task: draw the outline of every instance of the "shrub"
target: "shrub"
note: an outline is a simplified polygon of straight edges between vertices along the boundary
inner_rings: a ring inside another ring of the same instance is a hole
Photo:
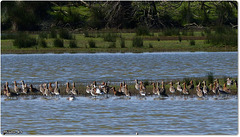
[[[209,28],[205,28],[204,31],[205,34],[211,34],[211,29]]]
[[[106,33],[108,34],[104,34],[103,37],[104,41],[111,42],[116,42],[117,35],[113,33]]]
[[[51,29],[50,34],[50,38],[57,38],[57,33],[55,29]]]
[[[108,48],[116,48],[116,43],[114,42],[112,42],[110,43]]]
[[[224,26],[220,26],[222,27],[215,27],[214,29],[215,33],[208,33],[207,36],[206,42],[209,43],[213,44],[214,45],[222,45],[237,46],[238,44],[238,35],[236,30],[232,28]]]
[[[97,38],[101,37],[101,33],[97,31],[97,35],[96,36]]]
[[[77,44],[75,40],[71,40],[69,44],[69,47],[72,48],[77,48]]]
[[[150,32],[148,27],[146,26],[140,26],[138,27],[137,27],[136,31],[136,35],[139,36],[150,35]]]
[[[90,48],[96,48],[96,44],[95,41],[91,40],[89,40],[88,43]]]
[[[123,38],[121,38],[120,44],[121,48],[125,48],[125,39]]]
[[[24,33],[19,33],[16,37],[13,43],[14,46],[18,48],[24,48],[33,47],[33,46],[37,45],[37,43],[36,39],[29,36],[28,34]]]
[[[67,29],[61,29],[59,33],[60,38],[65,39],[72,39],[72,36]]]
[[[42,39],[40,39],[38,43],[39,46],[43,48],[47,48],[47,44],[46,40]]]
[[[85,37],[89,37],[89,32],[86,30],[83,32]]]
[[[190,45],[195,45],[195,40],[190,40]]]
[[[54,40],[54,47],[56,47],[60,48],[64,47],[64,44],[62,39],[57,38],[57,39]]]
[[[143,39],[140,37],[134,37],[132,42],[132,46],[135,47],[143,47]]]
[[[48,33],[44,32],[42,32],[39,34],[39,38],[44,39],[44,38],[48,38]]]
[[[178,38],[178,39],[181,44],[182,39],[181,35],[179,35]]]
[[[150,42],[149,44],[149,48],[153,48],[153,46]]]

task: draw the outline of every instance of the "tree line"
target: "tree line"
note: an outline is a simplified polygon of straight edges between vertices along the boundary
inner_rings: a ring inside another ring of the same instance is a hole
[[[1,10],[1,26],[2,30],[21,31],[35,31],[48,30],[52,28],[67,28],[72,30],[81,29],[79,30],[90,29],[109,29],[113,28],[120,29],[135,29],[136,27],[143,26],[152,29],[181,28],[193,25],[199,27],[228,26],[233,28],[237,27],[237,12],[238,6],[237,1],[103,1],[99,2],[93,1],[67,1],[63,2],[49,1],[42,2],[24,1],[2,1]]]

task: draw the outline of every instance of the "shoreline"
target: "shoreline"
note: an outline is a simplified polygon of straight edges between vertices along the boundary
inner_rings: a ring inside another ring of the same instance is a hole
[[[149,52],[147,53],[162,52],[238,52],[238,49],[234,47],[226,47],[218,48],[213,47],[209,48],[197,49],[192,48],[172,49],[153,48],[121,48],[123,49],[115,48],[73,48],[56,48],[38,49],[17,49],[5,50],[7,49],[1,50],[1,54],[50,54],[62,54],[67,53],[71,54],[78,53],[142,53]]]
[[[123,52],[119,51],[121,52],[74,52],[70,53],[68,52],[56,53],[52,52],[40,53],[0,53],[3,55],[19,55],[24,54],[35,55],[33,54],[38,55],[44,54],[48,55],[52,55],[65,54],[65,55],[72,54],[84,54],[88,55],[89,53],[89,55],[96,54],[111,54],[109,55],[114,54],[160,54],[177,53],[218,53],[216,52],[221,53],[225,53],[227,52],[232,53],[236,52],[236,53],[239,51],[156,51],[148,52],[150,51],[138,52]]]

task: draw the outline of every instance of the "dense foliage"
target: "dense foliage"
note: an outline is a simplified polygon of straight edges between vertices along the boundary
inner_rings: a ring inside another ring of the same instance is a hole
[[[33,38],[26,33],[23,33],[21,32],[17,34],[15,39],[13,43],[14,46],[18,48],[29,48],[34,46],[37,45],[37,42],[35,38]]]
[[[38,2],[16,1],[3,1],[1,7],[1,26],[2,30],[11,30],[15,31],[22,30],[28,31],[35,30],[50,30],[54,28],[68,28],[73,30],[78,29],[102,29],[106,28],[129,29],[139,29],[139,35],[148,35],[148,32],[144,32],[141,28],[157,29],[176,28],[188,27],[195,26],[195,27],[218,26],[226,25],[234,28],[237,24],[237,11],[238,5],[236,1],[173,1],[175,2],[167,1],[146,1],[142,2],[132,1],[106,1],[98,2],[92,1],[84,2],[86,1],[58,2],[54,1]]]

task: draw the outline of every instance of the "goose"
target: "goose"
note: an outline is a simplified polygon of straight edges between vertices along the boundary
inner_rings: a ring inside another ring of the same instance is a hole
[[[184,91],[183,90],[180,84],[180,82],[175,83],[177,84],[177,90],[180,92]]]
[[[39,90],[33,87],[31,83],[30,85],[30,87],[29,91],[33,93],[39,92]]]
[[[46,83],[43,84],[44,90],[44,95],[47,96],[51,96],[51,93],[48,88],[48,84]]]
[[[173,87],[173,82],[168,83],[170,84],[169,90],[171,93],[175,93],[176,90],[174,86]]]
[[[198,84],[196,89],[197,95],[197,96],[201,98],[202,97],[204,96],[203,92],[200,86],[201,86],[200,83],[201,85],[200,81],[199,84]]]
[[[105,86],[105,82],[102,82],[102,85],[99,85],[99,90],[102,91],[103,91],[103,90]]]
[[[164,82],[162,80],[162,85],[160,89],[160,95],[166,97],[168,97],[167,93],[166,95],[165,85],[164,87]]]
[[[94,80],[93,85],[94,88],[97,87],[96,80],[95,82]]]
[[[73,87],[71,91],[71,92],[73,95],[77,95],[78,93],[78,91],[75,86],[75,82],[73,82]]]
[[[188,87],[190,89],[194,89],[193,79],[192,81],[191,79],[190,84]]]
[[[144,91],[146,88],[143,84],[142,80],[141,82],[140,80],[140,88],[141,86]]]
[[[228,86],[233,85],[233,80],[232,80],[229,78],[227,78],[227,84]]]
[[[48,89],[52,95],[54,92],[54,88],[52,88],[52,83],[50,81]]]
[[[112,89],[115,97],[116,96],[123,96],[124,94],[124,93],[120,91],[116,91],[114,86],[113,88],[112,86]]]
[[[76,99],[74,95],[71,95],[71,96],[66,99],[70,101],[71,101]]]
[[[108,83],[104,83],[104,88],[103,86],[102,91],[106,94],[108,94],[110,89],[110,87],[106,84]]]
[[[124,88],[125,89],[124,92],[126,96],[131,96],[131,94],[129,90],[128,91],[128,87],[125,83]]]
[[[156,90],[158,95],[160,95],[160,93],[159,82],[156,82]]]
[[[222,91],[223,89],[221,85],[219,84],[219,80],[218,79],[214,80],[216,81],[216,86],[218,90]]]
[[[213,85],[212,92],[215,94],[217,94],[218,91],[216,90],[218,90],[216,86],[216,82],[215,81]]]
[[[27,94],[29,91],[29,86],[28,88],[26,83],[25,83],[23,91],[23,93]]]
[[[3,85],[3,94],[6,95],[7,93],[6,85]]]
[[[14,89],[15,93],[20,93],[21,92],[21,88],[17,87],[17,84],[15,80],[14,83]]]
[[[146,94],[145,89],[144,91],[143,86],[140,86],[139,91],[139,92],[141,96],[145,96]]]
[[[58,81],[56,81],[55,84],[54,93],[55,95],[59,95],[60,93],[60,89],[58,87]]]
[[[135,82],[135,88],[136,90],[140,90],[140,86],[137,79],[135,80],[136,84]]]
[[[23,80],[19,81],[22,83],[22,90],[23,92],[25,88],[25,84]]]
[[[104,92],[101,92],[98,88],[94,87],[93,87],[91,91],[91,95],[96,97],[96,96],[104,94]]]
[[[189,91],[186,87],[186,83],[184,81],[183,86],[184,86],[183,91],[182,89],[183,94],[188,95],[189,93]]]
[[[213,93],[213,85],[211,84],[209,84],[209,92],[211,92],[212,91]]]
[[[217,94],[218,93],[219,87],[217,87],[217,83],[218,82],[214,81],[213,88],[213,93]]]
[[[125,92],[125,86],[126,84],[124,80],[123,82],[122,86],[123,84],[122,88],[122,92]]]
[[[96,93],[96,87],[92,87],[94,88],[91,90],[91,95],[95,97],[99,94]]]
[[[92,88],[90,87],[94,86],[92,84],[89,86],[88,84],[86,87],[86,91],[87,93],[91,93],[92,92]]]
[[[40,91],[44,96],[45,92],[45,91],[42,84],[39,85],[40,89]]]
[[[156,94],[154,95],[158,94],[158,93],[155,83],[152,83],[153,87],[153,94]]]
[[[65,83],[67,84],[66,91],[67,94],[70,94],[71,92],[71,90],[69,86],[69,82]]]
[[[227,87],[225,82],[224,84],[223,91],[227,93],[231,93],[231,90],[228,88]]]
[[[104,92],[98,88],[96,88],[96,93],[99,94],[104,94]]]
[[[8,97],[14,97],[18,96],[18,93],[11,92],[9,87],[8,86],[8,82],[6,82],[6,84],[5,88],[6,86],[5,91],[6,89],[5,93],[7,94],[4,94]]]
[[[120,86],[121,92],[125,93],[125,87],[124,86],[125,82],[121,83],[120,82]],[[124,84],[123,85],[123,83],[124,83]]]
[[[100,88],[100,86],[97,88],[97,85],[95,80],[93,83],[93,88],[95,88],[97,89],[93,89],[97,91],[93,91],[97,94],[104,94],[104,92],[98,88]]]
[[[221,90],[220,88],[217,90],[219,95],[226,95],[230,93],[231,93],[230,88],[229,90],[226,86],[226,83],[224,83],[224,88]]]
[[[207,86],[206,85],[206,81],[201,82],[203,83],[203,93],[206,94],[210,91],[209,90]]]

